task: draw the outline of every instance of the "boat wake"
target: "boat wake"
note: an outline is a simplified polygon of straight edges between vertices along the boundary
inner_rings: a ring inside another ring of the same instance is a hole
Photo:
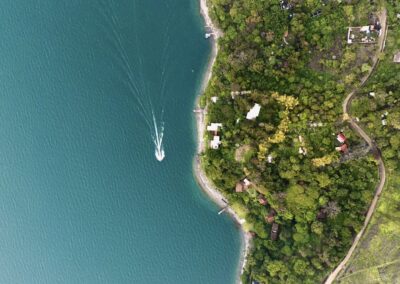
[[[154,142],[155,148],[155,156],[157,160],[161,162],[165,157],[165,153],[163,145],[164,126],[164,122],[162,120],[160,127],[158,127],[156,119],[153,112],[153,120],[154,130],[152,134],[153,144]]]
[[[100,1],[102,4],[101,12],[109,26],[108,30],[110,38],[119,54],[118,59],[121,64],[119,65],[126,75],[126,84],[135,103],[134,107],[136,111],[142,118],[148,129],[155,148],[155,157],[160,163],[166,157],[164,149],[163,139],[164,135],[164,122],[163,118],[167,89],[167,85],[169,72],[167,72],[170,64],[171,56],[169,28],[170,28],[172,16],[167,19],[169,19],[165,26],[166,30],[163,40],[164,42],[160,62],[161,63],[159,84],[151,84],[143,75],[145,71],[143,64],[143,58],[140,45],[141,39],[136,31],[134,33],[135,41],[133,53],[137,55],[135,58],[129,57],[127,51],[126,46],[117,15],[114,10],[115,8],[113,4],[107,1]],[[157,105],[153,105],[151,94],[158,94],[157,101]],[[160,114],[160,117],[156,117],[155,113]],[[132,12],[136,11],[135,5]],[[138,15],[134,15],[135,20]],[[133,4],[136,5],[134,0]]]

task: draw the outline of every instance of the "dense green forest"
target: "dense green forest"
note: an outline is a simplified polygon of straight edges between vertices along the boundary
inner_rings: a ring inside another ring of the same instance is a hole
[[[219,149],[207,149],[200,159],[207,175],[224,194],[231,205],[245,221],[244,228],[253,234],[253,246],[242,277],[243,283],[320,283],[343,258],[362,224],[373,195],[378,178],[376,161],[368,152],[366,143],[353,133],[342,117],[342,103],[348,92],[358,86],[362,77],[370,71],[373,57],[377,52],[377,45],[347,44],[347,26],[374,25],[384,2],[365,0],[344,1],[332,0],[282,1],[276,0],[211,0],[209,4],[212,17],[225,35],[219,39],[219,50],[212,77],[201,102],[208,109],[207,122],[222,123],[223,127],[219,132],[222,142]],[[255,103],[261,105],[260,115],[254,120],[247,120],[246,115]],[[342,145],[335,137],[341,132],[345,133],[348,150],[341,152],[335,148]],[[246,178],[253,184],[242,192],[235,192],[236,184]],[[275,224],[279,224],[278,239],[271,238],[271,228]],[[385,149],[384,156],[398,157],[398,152],[388,154]],[[252,91],[241,95],[231,95],[241,91]],[[394,8],[390,11],[390,17],[394,19]],[[212,103],[211,98],[217,96],[218,100]],[[206,138],[212,140],[212,132]],[[393,87],[389,87],[393,95]]]

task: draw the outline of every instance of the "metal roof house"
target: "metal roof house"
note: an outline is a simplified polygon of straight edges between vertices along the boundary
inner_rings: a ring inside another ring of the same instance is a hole
[[[398,51],[394,54],[393,61],[395,63],[400,63],[400,51]]]
[[[222,124],[220,123],[212,123],[208,126],[207,127],[207,131],[211,131],[216,132],[218,131],[218,128],[222,127]]]
[[[277,223],[273,223],[271,231],[271,240],[277,240],[279,231],[279,225]]]
[[[210,143],[211,148],[216,150],[217,149],[218,149],[220,144],[221,144],[220,136],[214,136]]]
[[[260,112],[261,106],[259,104],[255,104],[250,110],[247,114],[246,117],[246,119],[251,120],[253,120],[258,117],[258,116]]]

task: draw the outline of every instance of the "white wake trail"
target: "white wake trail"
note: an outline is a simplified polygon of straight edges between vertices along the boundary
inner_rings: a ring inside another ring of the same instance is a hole
[[[153,112],[153,117],[154,133],[152,134],[153,142],[155,146],[155,155],[157,160],[161,162],[165,157],[165,153],[163,145],[164,126],[164,122],[162,120],[159,128],[154,114]]]
[[[163,143],[164,129],[164,107],[162,108],[160,117],[156,118],[155,113],[155,109],[151,100],[149,83],[145,81],[144,75],[143,58],[138,55],[133,61],[129,56],[124,44],[119,25],[117,15],[114,10],[114,1],[109,2],[105,1],[103,4],[103,11],[101,11],[110,26],[110,35],[113,40],[119,56],[120,66],[127,76],[126,84],[135,102],[135,108],[137,112],[142,118],[149,130],[155,149],[155,156],[157,160],[161,162],[166,157]],[[164,37],[165,44],[161,55],[161,62],[162,66],[161,70],[159,103],[164,106],[167,81],[167,74],[168,64],[170,57],[170,35],[169,37],[170,20],[167,21],[167,31]],[[134,52],[136,54],[141,55],[140,38],[136,31],[134,34],[135,39]],[[136,14],[134,16],[135,26],[138,26]],[[136,11],[136,1],[133,2],[134,8],[134,14]]]

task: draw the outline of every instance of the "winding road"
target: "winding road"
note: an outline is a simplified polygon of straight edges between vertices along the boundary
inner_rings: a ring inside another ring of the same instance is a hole
[[[362,228],[355,238],[351,247],[343,260],[329,276],[326,280],[324,284],[331,284],[336,278],[341,271],[345,268],[347,263],[351,257],[357,246],[367,227],[376,208],[377,203],[384,187],[386,180],[386,170],[380,150],[376,144],[356,122],[349,114],[349,110],[353,99],[358,90],[363,87],[376,68],[379,62],[379,54],[384,50],[387,36],[387,10],[383,9],[380,16],[380,23],[381,21],[383,35],[379,37],[378,43],[379,49],[375,56],[373,65],[369,73],[362,79],[359,87],[355,88],[352,92],[348,94],[343,103],[343,119],[349,122],[351,128],[361,137],[367,142],[375,156],[378,163],[378,171],[380,180],[377,186],[374,197],[368,211]]]

